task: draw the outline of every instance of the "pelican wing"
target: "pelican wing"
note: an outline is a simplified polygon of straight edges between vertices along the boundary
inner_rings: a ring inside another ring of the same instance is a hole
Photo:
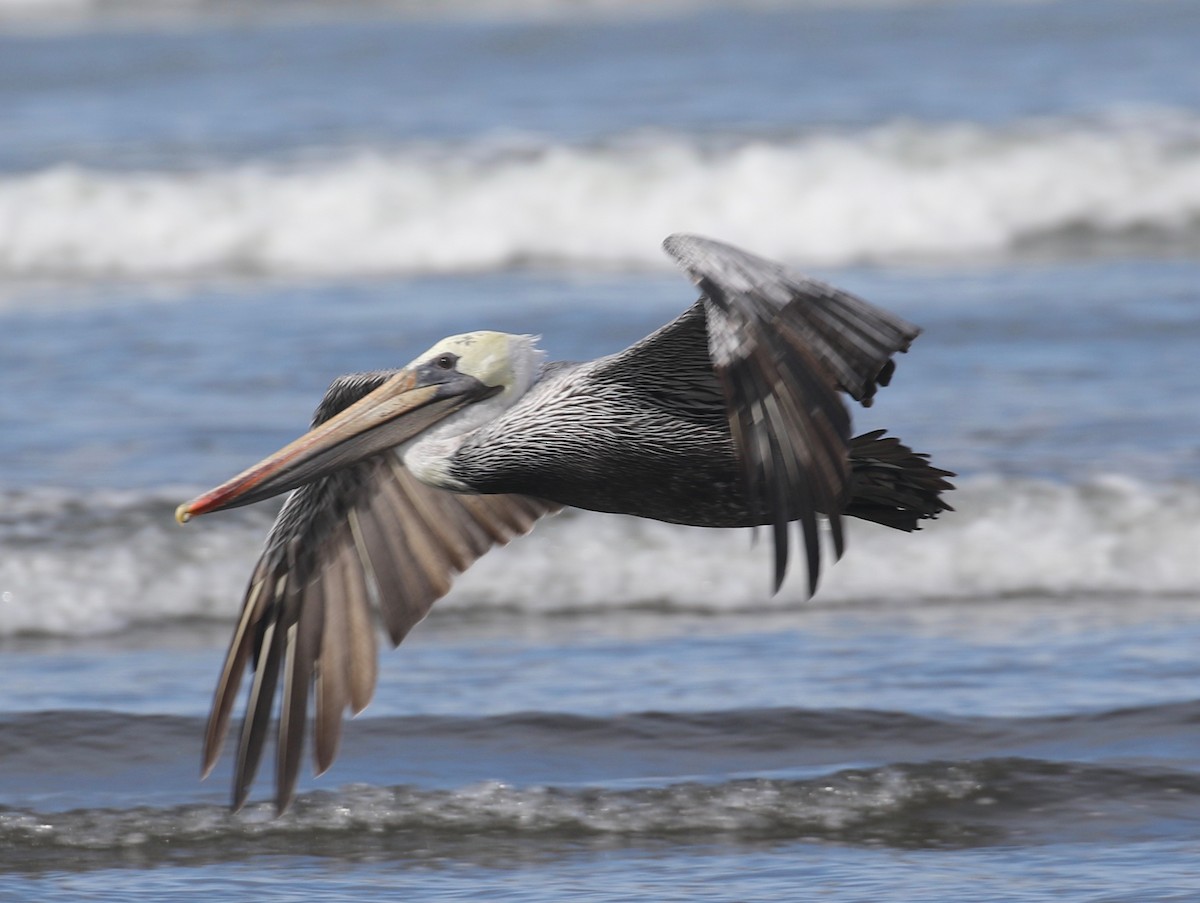
[[[816,590],[820,564],[817,513],[828,516],[837,556],[844,548],[840,514],[846,498],[849,474],[850,418],[839,391],[869,406],[878,386],[888,384],[894,369],[893,354],[907,350],[920,329],[848,293],[722,243],[689,235],[672,235],[663,246],[699,287],[706,320],[706,351],[720,386],[748,501],[755,520],[772,526],[775,552],[775,589],[779,588],[788,564],[788,521],[799,520],[806,551],[810,593]],[[629,351],[642,354],[674,336],[685,343],[696,341],[687,315]]]
[[[205,737],[203,773],[211,772],[223,744],[244,671],[252,671],[252,681],[239,741],[233,795],[235,808],[243,805],[262,757],[280,678],[282,686],[277,738],[276,805],[281,812],[291,801],[298,775],[311,690],[315,698],[314,757],[317,774],[328,768],[337,753],[344,711],[361,712],[373,694],[377,671],[376,612],[395,646],[450,588],[452,580],[489,549],[530,531],[537,519],[561,506],[521,495],[459,495],[417,482],[396,456],[389,451],[297,489],[285,501],[251,577],[240,618],[219,679]],[[313,418],[315,427],[382,384],[391,372],[343,376],[332,384]]]

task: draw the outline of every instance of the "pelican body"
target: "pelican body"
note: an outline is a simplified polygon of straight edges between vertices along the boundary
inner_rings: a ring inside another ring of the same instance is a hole
[[[205,741],[203,773],[209,773],[219,756],[243,673],[253,674],[234,774],[233,806],[243,806],[262,756],[280,679],[275,802],[282,812],[293,797],[312,695],[315,767],[321,774],[336,756],[344,711],[366,707],[377,679],[376,619],[395,646],[479,555],[528,531],[539,518],[567,506],[706,527],[768,526],[773,534],[775,590],[789,566],[789,524],[798,523],[812,593],[820,571],[819,516],[828,522],[836,556],[844,552],[843,514],[910,531],[949,507],[941,497],[950,475],[881,430],[852,438],[845,395],[867,406],[894,371],[893,355],[907,350],[920,329],[862,299],[720,242],[678,234],[663,245],[697,284],[702,296],[682,315],[624,351],[584,363],[546,362],[533,337],[478,331],[444,339],[403,369],[338,377],[319,404],[309,432],[234,478],[177,509],[177,519],[251,503],[290,491],[250,580],[240,618],[216,690]]]

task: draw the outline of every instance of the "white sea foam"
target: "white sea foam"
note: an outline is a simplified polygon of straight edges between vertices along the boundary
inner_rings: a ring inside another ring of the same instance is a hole
[[[1200,584],[1200,484],[1150,486],[1117,477],[1075,486],[994,478],[973,480],[951,497],[957,509],[913,536],[854,521],[846,559],[827,569],[817,598],[824,604],[880,601],[902,603],[933,599],[966,601],[1022,594],[1044,597],[1195,595]],[[270,513],[251,511],[217,515],[181,530],[171,519],[173,503],[188,493],[106,494],[79,499],[60,493],[39,491],[5,495],[0,522],[0,637],[29,632],[79,636],[114,631],[133,623],[168,622],[186,617],[233,618]],[[534,534],[484,558],[463,576],[439,608],[510,610],[532,616],[636,607],[722,612],[795,606],[805,594],[802,564],[776,598],[768,595],[770,556],[765,542],[752,546],[747,532],[684,528],[614,516],[569,512],[538,526]]]
[[[235,516],[229,524],[211,532],[171,530],[171,505],[189,494],[186,490],[160,493],[106,492],[81,495],[57,490],[0,493],[0,637],[30,632],[54,635],[84,635],[114,632],[135,623],[149,624],[191,617],[226,616],[233,612],[270,519],[264,511]]]
[[[860,131],[818,131],[786,139],[700,139],[683,135],[641,134],[597,146],[569,146],[532,139],[356,151],[309,163],[258,162],[191,172],[112,172],[66,165],[0,178],[0,277],[191,277],[227,273],[336,277],[383,273],[471,271],[534,263],[594,266],[664,266],[658,247],[663,236],[680,229],[716,235],[774,257],[829,265],[867,259],[946,258],[1006,252],[1036,244],[1154,239],[1200,245],[1200,115],[1164,112],[1086,121],[1048,119],[1000,126],[899,122]]]

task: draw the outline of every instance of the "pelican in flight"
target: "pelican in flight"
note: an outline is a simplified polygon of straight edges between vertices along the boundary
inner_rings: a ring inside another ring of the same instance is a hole
[[[377,678],[376,617],[396,646],[460,574],[490,548],[528,532],[539,518],[567,506],[707,527],[768,527],[773,537],[775,590],[788,565],[789,524],[798,522],[811,594],[820,569],[819,517],[826,520],[836,556],[844,551],[844,514],[909,532],[949,507],[940,496],[952,475],[880,430],[852,438],[845,394],[866,406],[893,375],[895,353],[906,351],[920,329],[856,297],[720,242],[674,234],[663,245],[699,288],[701,296],[684,314],[623,351],[585,363],[547,362],[532,336],[477,331],[444,339],[403,369],[335,378],[315,413],[310,432],[216,488],[178,507],[178,521],[289,492],[249,581],[242,611],[219,678],[204,742],[203,775],[217,762],[244,672],[253,675],[238,745],[233,787],[233,808],[244,805],[264,750],[277,691],[280,697],[276,749],[276,809],[288,808],[297,780],[312,694],[315,773],[325,772],[337,753],[345,710],[359,713],[370,701]]]

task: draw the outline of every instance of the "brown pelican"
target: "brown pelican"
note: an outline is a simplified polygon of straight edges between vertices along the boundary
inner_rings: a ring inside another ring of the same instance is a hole
[[[853,438],[843,393],[867,406],[893,375],[893,354],[907,350],[920,329],[854,296],[727,245],[694,236],[674,235],[663,246],[698,285],[702,297],[678,318],[622,352],[584,363],[545,363],[533,337],[479,331],[445,339],[401,370],[349,375],[336,378],[314,414],[312,430],[241,474],[177,509],[177,519],[251,503],[291,490],[250,579],[241,615],[217,685],[204,743],[203,774],[210,773],[222,747],[243,672],[254,675],[240,734],[232,805],[242,807],[262,756],[280,676],[282,687],[277,733],[276,808],[289,806],[297,780],[311,689],[314,699],[314,759],[318,775],[330,766],[339,745],[343,713],[362,711],[373,693],[377,670],[375,612],[396,646],[460,574],[491,547],[528,532],[539,518],[567,506],[710,527],[768,526],[773,534],[775,589],[788,567],[788,523],[798,522],[806,556],[809,593],[816,588],[820,562],[818,515],[827,520],[836,556],[843,553],[842,514],[909,531],[949,507],[939,498],[949,475],[880,430]]]

